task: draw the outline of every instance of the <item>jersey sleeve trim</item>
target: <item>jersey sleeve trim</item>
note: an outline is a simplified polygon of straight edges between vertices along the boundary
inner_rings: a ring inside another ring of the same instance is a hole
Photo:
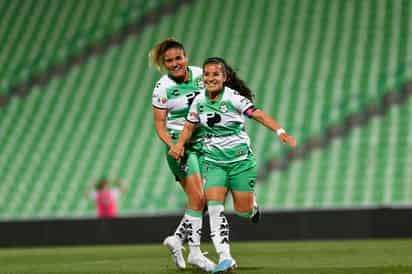
[[[252,105],[248,107],[247,107],[245,111],[243,113],[249,118],[251,118],[253,113],[258,109],[253,105]]]
[[[166,110],[169,108],[165,107],[157,106],[153,104],[152,103],[152,107],[156,108],[157,109]]]
[[[185,119],[186,121],[191,123],[193,124],[197,124],[200,122],[198,121],[194,121],[190,120],[186,117]]]

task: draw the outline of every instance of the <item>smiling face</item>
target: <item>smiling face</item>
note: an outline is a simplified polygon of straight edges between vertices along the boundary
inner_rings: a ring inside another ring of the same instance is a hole
[[[226,75],[223,68],[223,65],[219,63],[209,63],[204,66],[203,78],[206,89],[210,92],[217,92],[223,90],[224,84],[226,80]]]
[[[164,67],[166,68],[169,74],[170,75],[174,78],[184,81],[188,80],[189,74],[188,76],[187,58],[185,53],[183,49],[177,48],[170,48],[164,53],[163,60]]]

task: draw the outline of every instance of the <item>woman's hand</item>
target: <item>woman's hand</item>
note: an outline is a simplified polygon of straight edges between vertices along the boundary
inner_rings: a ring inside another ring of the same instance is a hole
[[[175,144],[171,145],[168,153],[171,157],[177,160],[179,160],[183,157],[184,153],[184,146],[179,144]]]
[[[296,147],[297,145],[297,143],[295,139],[291,136],[284,132],[285,133],[281,133],[279,137],[281,142],[284,144],[286,143],[291,147]]]

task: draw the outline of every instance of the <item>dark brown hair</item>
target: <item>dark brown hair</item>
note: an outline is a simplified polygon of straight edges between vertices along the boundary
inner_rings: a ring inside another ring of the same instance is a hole
[[[185,50],[182,44],[176,40],[172,38],[168,38],[158,43],[150,50],[149,55],[149,60],[152,65],[158,70],[161,72],[165,71],[164,70],[163,59],[165,53],[168,49],[175,48],[181,49],[186,54]]]
[[[96,186],[97,191],[101,191],[106,185],[109,185],[109,181],[105,178],[100,178],[102,179],[99,179],[95,186]]]
[[[217,57],[213,57],[206,59],[203,64],[203,70],[207,64],[220,64],[223,68],[227,78],[224,84],[226,86],[237,91],[243,96],[247,98],[252,101],[253,101],[253,97],[252,92],[242,79],[239,78],[233,68],[229,65],[227,63],[223,58]]]

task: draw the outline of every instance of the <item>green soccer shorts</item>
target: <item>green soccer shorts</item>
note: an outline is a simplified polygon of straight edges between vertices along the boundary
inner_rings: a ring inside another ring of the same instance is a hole
[[[253,154],[249,154],[248,158],[244,160],[236,162],[230,163],[217,163],[201,159],[202,172],[202,176],[205,183],[204,187],[206,191],[210,187],[222,186],[233,191],[240,192],[254,192],[255,185],[256,181],[257,173],[256,161]]]
[[[177,160],[168,155],[167,156],[167,161],[170,169],[176,178],[177,179],[183,179],[188,177],[194,174],[199,173],[200,175],[200,167],[197,152],[190,151],[186,150],[183,159],[179,160]]]

